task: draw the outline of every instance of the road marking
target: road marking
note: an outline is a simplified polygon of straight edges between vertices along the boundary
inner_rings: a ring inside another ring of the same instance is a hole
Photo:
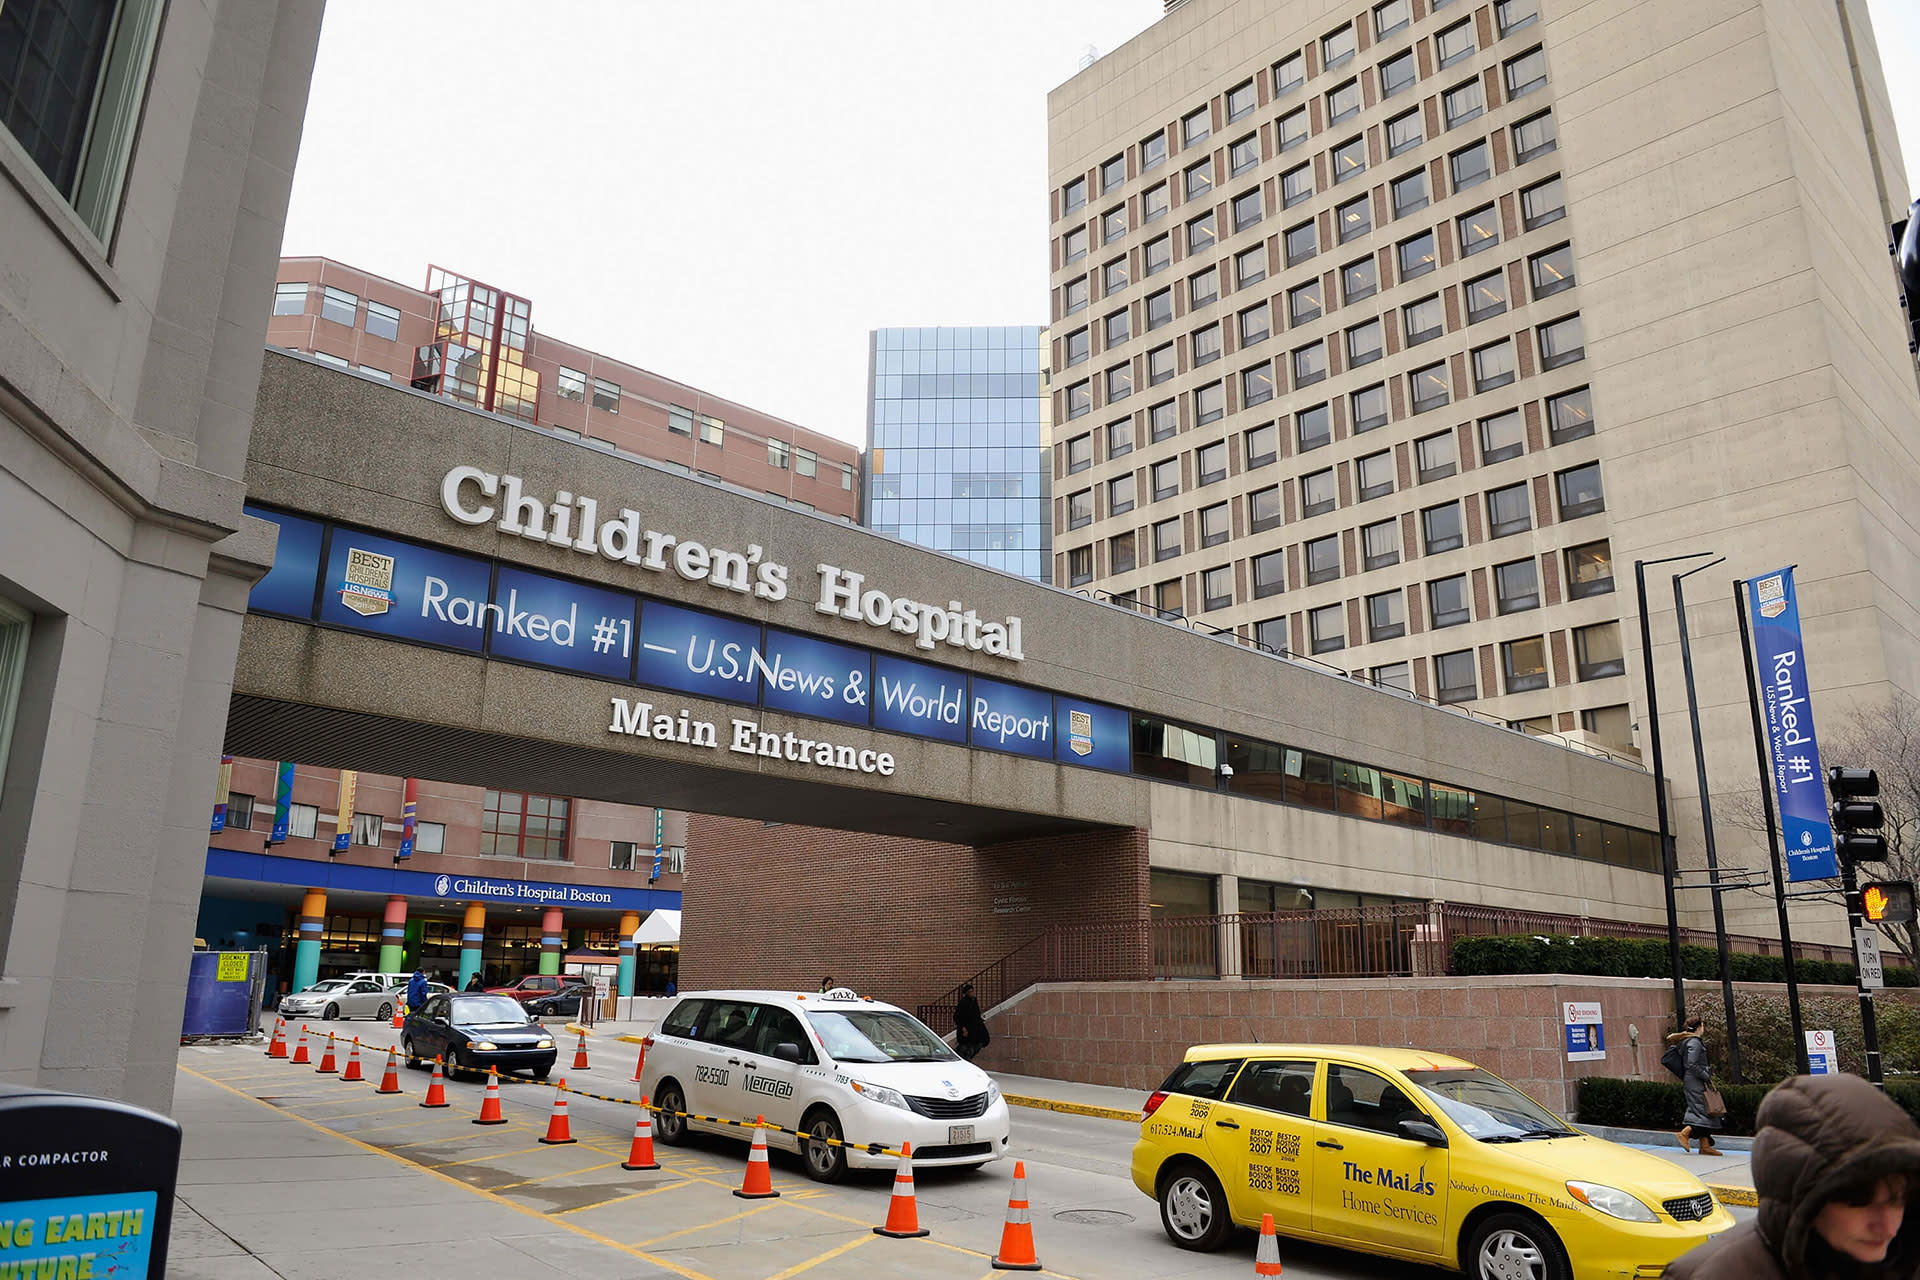
[[[504,1151],[494,1151],[468,1159],[421,1166],[436,1170],[449,1168],[519,1155],[538,1152],[548,1149],[544,1144]]]
[[[616,1160],[601,1164],[556,1172],[494,1187],[492,1190],[503,1192],[513,1188],[531,1185],[552,1179],[576,1175],[617,1166],[623,1162]]]
[[[567,1209],[553,1211],[556,1215],[580,1212],[603,1208],[629,1200],[694,1184],[692,1180],[683,1179],[677,1182],[669,1183],[590,1204]]]
[[[638,1249],[648,1248],[663,1241],[732,1223],[763,1212],[773,1207],[773,1202],[766,1202],[730,1216],[684,1228],[670,1233],[638,1242],[632,1247]]]
[[[845,1254],[858,1247],[880,1237],[870,1233],[863,1235],[771,1276],[768,1280],[789,1280],[819,1264]]]

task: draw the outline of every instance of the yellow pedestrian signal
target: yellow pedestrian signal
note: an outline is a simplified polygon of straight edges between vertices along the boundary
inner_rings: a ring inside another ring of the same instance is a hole
[[[1916,917],[1914,883],[1902,882],[1870,882],[1862,887],[1862,911],[1867,922],[1880,924],[1912,923]]]

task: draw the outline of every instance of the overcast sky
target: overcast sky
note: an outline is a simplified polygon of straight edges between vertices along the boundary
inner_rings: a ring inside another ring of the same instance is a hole
[[[1090,47],[1107,54],[1159,18],[1163,0],[729,0],[725,3],[589,0],[329,0],[282,252],[330,257],[420,287],[429,261],[532,299],[535,328],[833,436],[864,444],[867,330],[892,325],[1044,324],[1047,295],[1046,92],[1077,72]],[[1868,0],[1902,129],[1908,174],[1920,174],[1920,2]]]

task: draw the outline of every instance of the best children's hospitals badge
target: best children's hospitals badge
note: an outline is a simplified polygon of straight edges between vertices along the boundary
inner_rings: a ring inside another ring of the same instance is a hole
[[[1093,730],[1091,714],[1087,711],[1073,710],[1069,712],[1069,729],[1068,742],[1069,748],[1075,755],[1088,756],[1093,751]]]
[[[387,613],[393,602],[392,587],[396,557],[349,547],[344,577],[339,592],[344,606],[363,616],[375,616]]]
[[[1786,605],[1783,574],[1776,574],[1758,581],[1757,586],[1760,613],[1765,617],[1770,619],[1778,617],[1785,611]]]

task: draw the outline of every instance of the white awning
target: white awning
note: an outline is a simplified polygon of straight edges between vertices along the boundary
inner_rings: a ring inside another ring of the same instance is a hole
[[[681,910],[656,909],[648,915],[633,936],[636,945],[677,944],[680,940]]]

